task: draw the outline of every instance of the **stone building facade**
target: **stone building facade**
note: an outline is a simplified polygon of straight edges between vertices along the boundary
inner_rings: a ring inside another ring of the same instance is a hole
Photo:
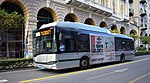
[[[129,16],[129,1],[131,0],[1,0],[0,3],[1,4],[0,8],[8,11],[12,10],[17,11],[23,12],[21,14],[25,17],[26,21],[24,29],[22,40],[23,40],[22,45],[23,51],[22,49],[23,54],[27,52],[30,58],[31,56],[32,58],[32,30],[37,29],[43,24],[49,23],[52,22],[65,21],[78,22],[87,24],[95,26],[99,26],[103,28],[107,28],[112,32],[124,34],[131,34],[138,35],[139,32],[138,31],[137,27],[134,26],[129,24],[128,22],[130,17]],[[6,56],[12,56],[14,55],[10,55],[11,51],[11,50],[6,48]],[[9,48],[15,48],[17,47],[12,47],[7,45],[8,47]],[[14,6],[16,6],[21,9],[17,10],[15,9],[18,9]],[[14,51],[16,51],[17,50],[12,50]],[[137,42],[137,40],[134,41]],[[2,49],[1,52],[3,52]],[[7,6],[9,7],[4,7]],[[13,9],[8,9],[11,8]]]
[[[150,9],[150,0],[129,0],[130,2],[130,8],[128,9],[130,9],[129,13],[130,17],[130,23],[134,25],[138,28],[138,35],[139,37],[146,36],[150,36],[150,11],[149,13]],[[142,42],[140,42],[140,38],[139,40],[138,38],[139,43],[138,47],[139,46],[143,47]],[[148,46],[147,48],[149,48]]]

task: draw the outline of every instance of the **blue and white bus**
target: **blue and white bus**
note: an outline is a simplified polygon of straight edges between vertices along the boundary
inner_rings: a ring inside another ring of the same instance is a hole
[[[118,61],[124,62],[125,60],[129,60],[133,58],[134,56],[134,39],[125,35],[119,34],[114,34],[109,31],[109,30],[95,26],[88,25],[80,23],[68,22],[54,22],[52,23],[46,24],[41,26],[40,29],[34,30],[33,33],[33,44],[34,64],[35,66],[44,69],[53,69],[57,70],[62,69],[76,67],[80,67],[81,69],[85,69],[89,67],[91,65],[96,64],[109,62]]]

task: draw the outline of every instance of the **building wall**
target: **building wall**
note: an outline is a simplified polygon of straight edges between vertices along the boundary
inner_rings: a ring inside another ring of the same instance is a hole
[[[148,25],[147,36],[149,36],[150,38],[150,12],[148,12],[148,20],[147,27]],[[148,6],[147,11],[150,11],[150,0],[148,0]]]
[[[150,32],[150,25],[149,27],[150,23],[150,11],[149,13],[150,9],[150,0],[144,0],[142,1],[146,1],[141,3],[142,0],[133,0],[133,3],[130,3],[130,8],[134,9],[134,15],[130,17],[130,23],[137,25],[138,30],[137,31],[139,37],[142,36],[147,36],[145,35],[149,36]],[[142,16],[141,13],[142,15],[141,8],[146,11],[145,15]],[[139,47],[141,43],[142,44],[140,41],[140,39],[138,39],[138,43],[135,44],[138,44]],[[144,27],[142,26],[144,23]],[[141,21],[142,19],[143,21],[144,22]],[[146,25],[148,26],[145,26]]]

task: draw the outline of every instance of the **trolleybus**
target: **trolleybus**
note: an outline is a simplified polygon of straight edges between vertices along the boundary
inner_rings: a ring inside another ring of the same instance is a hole
[[[109,31],[109,30],[95,26],[88,25],[80,23],[70,22],[55,22],[47,24],[41,26],[40,29],[34,30],[33,33],[33,48],[34,62],[34,66],[38,67],[42,69],[54,69],[56,70],[68,68],[79,67],[82,69],[87,69],[90,65],[104,63],[108,62],[119,61],[124,62],[125,60],[129,60],[133,58],[134,56],[134,39],[125,35],[121,34],[114,34]]]

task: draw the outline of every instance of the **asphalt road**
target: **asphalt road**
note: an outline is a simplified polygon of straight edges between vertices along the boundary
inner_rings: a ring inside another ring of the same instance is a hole
[[[150,55],[148,55],[144,56],[136,57],[131,61],[123,63],[119,63],[117,62],[104,64],[96,65],[92,66],[92,68],[85,70],[79,70],[79,68],[75,68],[62,70],[57,71],[53,70],[47,70],[33,69],[16,71],[6,72],[1,72],[0,75],[0,83],[20,83],[18,82],[25,83],[150,83]]]

